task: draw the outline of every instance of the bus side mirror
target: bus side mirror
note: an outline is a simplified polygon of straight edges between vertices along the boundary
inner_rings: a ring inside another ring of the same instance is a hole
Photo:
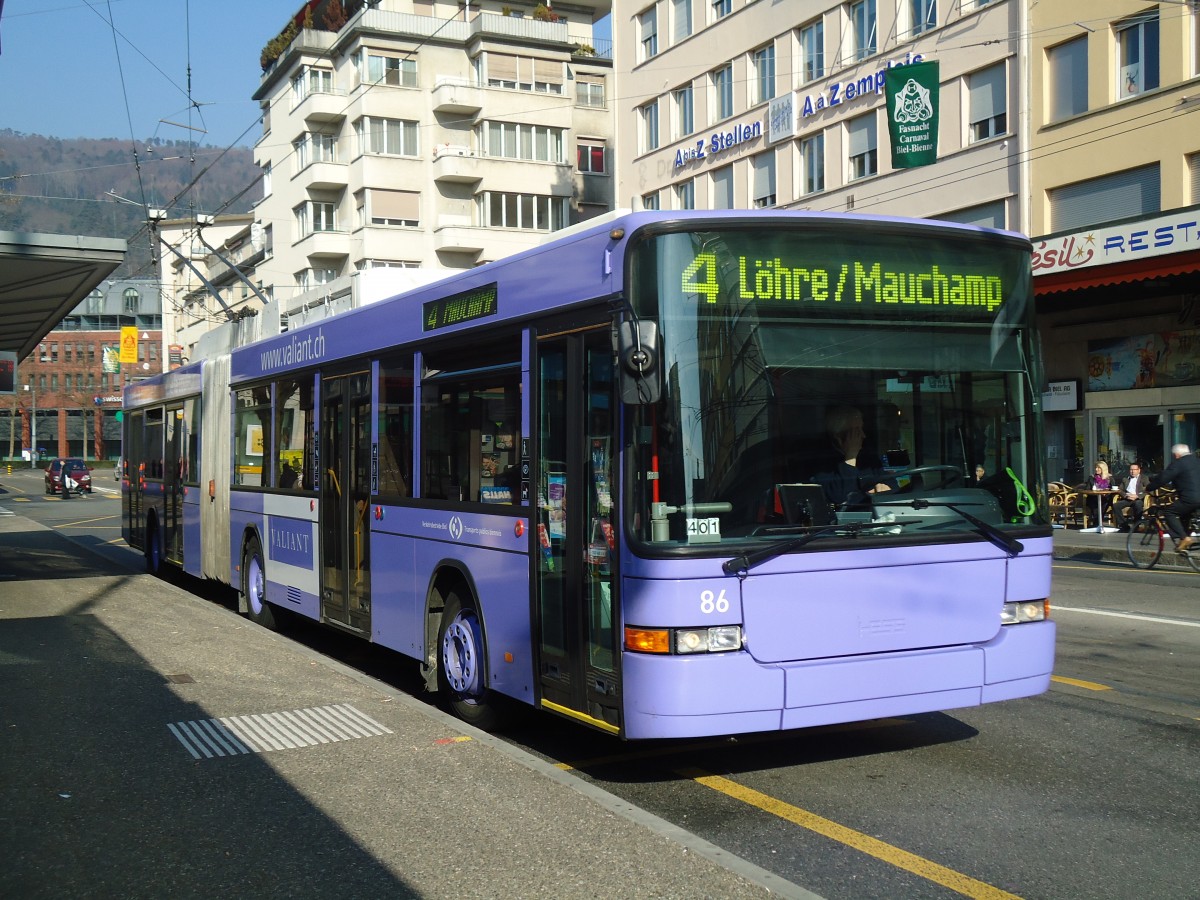
[[[623,320],[617,324],[617,338],[616,345],[622,403],[636,405],[643,405],[657,402],[661,394],[660,350],[656,322]]]

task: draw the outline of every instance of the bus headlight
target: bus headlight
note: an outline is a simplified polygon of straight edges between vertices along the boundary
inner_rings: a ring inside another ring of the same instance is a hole
[[[625,649],[639,652],[682,655],[687,654],[736,651],[742,649],[743,640],[741,626],[735,625],[725,625],[704,628],[652,629],[625,626]]]
[[[1001,625],[1008,625],[1027,622],[1042,621],[1049,617],[1049,600],[1036,601],[1008,602],[1003,605],[1001,616]]]
[[[693,629],[679,629],[675,631],[674,647],[677,654],[732,651],[741,649],[741,626],[727,626]]]

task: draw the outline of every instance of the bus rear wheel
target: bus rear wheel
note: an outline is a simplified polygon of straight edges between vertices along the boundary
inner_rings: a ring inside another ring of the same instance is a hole
[[[251,538],[244,547],[242,565],[242,598],[249,619],[259,625],[271,630],[276,630],[277,626],[273,610],[266,598],[265,566],[261,546],[256,538]]]
[[[481,621],[475,602],[470,596],[460,593],[460,589],[453,589],[446,595],[438,637],[438,687],[453,713],[467,723],[484,730],[492,730],[502,723],[501,698],[486,686],[487,661]]]

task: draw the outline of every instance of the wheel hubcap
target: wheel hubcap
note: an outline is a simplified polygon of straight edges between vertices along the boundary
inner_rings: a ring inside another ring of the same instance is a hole
[[[250,605],[255,614],[262,612],[264,591],[263,572],[258,557],[254,555],[251,559],[249,566],[247,592]]]
[[[482,643],[478,620],[472,613],[460,612],[447,628],[443,638],[443,655],[445,675],[450,686],[456,693],[466,696],[478,696],[483,688],[480,668]]]

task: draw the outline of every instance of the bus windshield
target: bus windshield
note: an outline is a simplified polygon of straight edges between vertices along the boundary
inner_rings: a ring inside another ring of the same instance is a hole
[[[932,224],[854,223],[853,227],[821,218],[809,225],[662,233],[641,240],[631,256],[630,300],[638,319],[657,321],[661,342],[661,400],[630,408],[626,519],[632,537],[648,551],[787,539],[811,533],[809,548],[831,546],[825,539],[852,538],[860,542],[939,540],[958,535],[1049,529],[1035,395],[1042,380],[1036,358],[1028,247],[1014,237]]]

